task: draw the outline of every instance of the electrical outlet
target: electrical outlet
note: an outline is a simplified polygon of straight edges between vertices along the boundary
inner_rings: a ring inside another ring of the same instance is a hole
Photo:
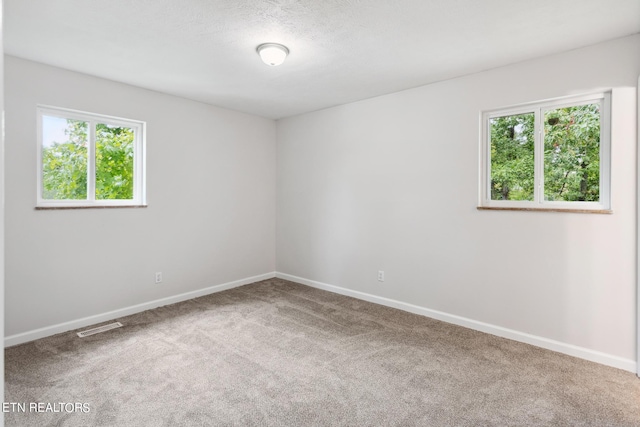
[[[378,281],[383,282],[384,282],[385,278],[384,280],[384,271],[378,271]]]
[[[162,272],[156,272],[155,275],[155,283],[161,283],[162,281]]]

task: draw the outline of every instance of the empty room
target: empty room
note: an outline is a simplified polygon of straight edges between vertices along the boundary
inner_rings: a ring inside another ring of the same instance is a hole
[[[640,426],[638,250],[638,89],[640,74],[640,0],[401,0],[397,1],[275,0],[263,1],[197,0],[3,0],[0,105],[3,109],[1,209],[4,365],[3,423],[11,426]]]

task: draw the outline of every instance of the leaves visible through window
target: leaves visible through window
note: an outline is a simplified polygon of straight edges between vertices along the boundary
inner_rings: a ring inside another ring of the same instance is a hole
[[[87,198],[88,132],[88,122],[49,116],[43,116],[42,121],[43,132],[42,155],[42,170],[43,198],[51,200],[83,200]]]
[[[491,200],[534,200],[534,113],[491,118],[490,122],[491,160]]]
[[[561,108],[545,111],[544,118],[544,199],[550,201],[600,201],[600,113],[598,104],[588,104],[572,107]]]

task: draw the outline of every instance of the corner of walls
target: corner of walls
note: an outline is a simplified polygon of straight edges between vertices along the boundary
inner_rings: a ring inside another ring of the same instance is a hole
[[[0,339],[4,340],[5,296],[5,254],[4,250],[5,246],[5,237],[4,233],[5,221],[4,217],[5,207],[4,183],[5,177],[4,150],[5,121],[4,104],[4,68],[3,29],[4,17],[3,0],[0,0]],[[4,351],[0,356],[0,384],[4,384]],[[0,391],[0,401],[4,402],[4,386]],[[0,417],[0,427],[4,426],[4,417]]]
[[[636,239],[636,296],[637,300],[636,309],[636,346],[637,374],[640,378],[640,148],[639,148],[637,154],[636,170],[637,178],[637,189],[638,193],[637,198],[636,227],[637,238]],[[639,72],[638,80],[638,84],[636,88],[637,96],[637,113],[636,130],[638,141],[638,145],[636,146],[640,147],[640,73]]]

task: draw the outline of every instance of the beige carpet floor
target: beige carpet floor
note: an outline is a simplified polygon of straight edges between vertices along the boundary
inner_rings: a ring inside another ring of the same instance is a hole
[[[6,349],[5,402],[26,402],[27,410],[5,413],[6,426],[599,426],[640,426],[640,381],[634,374],[389,308],[277,279],[272,279],[118,319],[125,327],[81,339],[69,332]],[[67,412],[64,405],[39,408],[45,412],[29,411],[30,403],[87,403],[89,411]]]

